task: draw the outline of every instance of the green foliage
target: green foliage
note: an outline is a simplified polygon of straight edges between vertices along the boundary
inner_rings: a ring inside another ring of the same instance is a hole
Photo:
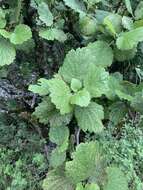
[[[122,172],[123,171],[121,171],[117,168],[113,167],[109,167],[108,169],[107,167],[107,181],[108,181],[104,188],[104,190],[114,190],[119,189],[124,190],[128,190],[128,184],[125,177]]]
[[[87,106],[89,107],[83,108],[77,107],[75,110],[75,116],[77,120],[78,124],[79,127],[84,131],[94,132],[98,133],[96,132],[101,132],[103,129],[102,119],[104,118],[104,114],[103,107],[100,105],[94,102],[92,102]]]
[[[96,169],[96,168],[99,163],[102,156],[102,151],[100,145],[97,143],[99,142],[92,142],[88,143],[81,144],[77,147],[76,151],[72,156],[73,160],[66,163],[66,168],[65,166],[66,174],[66,175],[70,177],[73,182],[74,183],[76,184],[81,181],[88,179],[93,174]]]
[[[4,38],[0,38],[0,66],[8,65],[12,63],[14,61],[16,54],[14,47],[13,48],[12,44],[5,39]]]
[[[143,54],[143,1],[131,0],[120,1],[106,0],[30,0],[29,2],[21,0],[5,1],[1,0],[0,5],[0,67],[0,112],[0,189],[13,190],[55,190],[112,190],[116,189],[131,190],[142,190],[143,169],[142,165],[142,116],[143,68],[142,64]],[[33,84],[38,79],[37,84]]]
[[[53,23],[53,16],[49,9],[48,5],[44,2],[41,2],[38,6],[38,12],[40,20],[43,21],[44,24],[46,24],[46,26],[51,26]]]

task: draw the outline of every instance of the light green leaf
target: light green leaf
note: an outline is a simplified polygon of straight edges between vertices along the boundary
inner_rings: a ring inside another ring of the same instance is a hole
[[[109,116],[109,120],[111,121],[116,125],[121,122],[126,115],[126,114],[128,110],[126,104],[123,102],[119,102],[121,101],[117,102],[116,102],[112,104],[109,108],[110,112]]]
[[[45,22],[46,26],[51,26],[53,23],[53,19],[54,19],[52,14],[49,9],[48,4],[44,3],[46,2],[41,2],[38,7],[38,12],[40,20],[43,21],[44,24]]]
[[[88,90],[92,97],[100,97],[101,95],[106,93],[109,89],[108,85],[109,81],[108,83],[109,77],[109,73],[105,71],[105,69],[101,67],[97,67],[93,65],[92,65],[85,76],[84,83],[85,88]]]
[[[54,168],[56,168],[62,165],[63,163],[66,159],[66,152],[59,152],[58,147],[57,148],[53,150],[50,156],[49,163],[50,161],[50,166]]]
[[[124,28],[128,30],[132,30],[134,27],[133,19],[131,17],[123,16],[122,19],[122,24]]]
[[[110,167],[108,168],[107,169],[107,183],[104,188],[103,190],[128,190],[128,184],[126,178],[123,173],[119,168],[114,167]]]
[[[83,187],[82,183],[79,183],[76,188],[76,190],[100,190],[99,186],[96,184],[91,183],[93,184],[87,184],[85,185],[87,186]]]
[[[66,35],[62,30],[54,28],[50,28],[52,29],[44,29],[39,32],[39,36],[43,38],[44,39],[54,41],[52,40],[57,40],[61,42],[65,42],[63,41],[67,40],[67,36]]]
[[[91,102],[86,108],[76,107],[75,112],[75,116],[77,120],[78,124],[79,127],[84,131],[86,131],[98,133],[102,131],[104,126],[103,127],[102,120],[103,118],[104,120],[104,114],[103,107],[100,105],[94,102]]]
[[[108,15],[108,16],[104,18],[104,25],[106,25],[108,30],[109,30],[111,34],[116,35],[116,34],[121,32],[122,17],[120,15],[116,14],[112,14]]]
[[[68,141],[69,135],[69,131],[68,127],[64,126],[59,126],[57,127],[52,127],[50,128],[49,137],[50,141],[58,145],[62,145],[65,141]]]
[[[135,16],[136,20],[143,19],[143,1],[140,1],[135,11]]]
[[[74,187],[68,180],[64,175],[64,174],[61,173],[61,168],[60,170],[56,171],[58,170],[53,170],[49,172],[48,173],[46,178],[44,179],[42,187],[43,187],[43,190],[74,190]]]
[[[57,78],[54,78],[50,80],[49,79],[48,83],[50,94],[51,100],[55,105],[57,109],[59,109],[61,114],[63,114],[70,113],[72,110],[72,105],[70,105],[70,100],[72,93],[71,95],[70,89],[66,83],[61,79]]]
[[[13,62],[16,56],[16,52],[14,47],[13,46],[10,42],[3,38],[0,38],[0,66],[9,65]]]
[[[98,142],[91,142],[87,143],[82,143],[76,147],[76,152],[74,152],[72,156],[73,160],[68,162],[66,162],[66,166],[65,168],[66,172],[66,176],[70,178],[74,184],[76,184],[89,178],[93,173],[96,169],[97,166],[98,168],[99,160],[103,159],[102,158],[102,151],[100,146]]]
[[[137,28],[128,32],[125,32],[120,35],[117,39],[116,44],[118,48],[119,49],[124,50],[128,50],[132,49],[136,47],[138,43],[139,42],[143,41],[143,27],[138,27],[140,28]]]
[[[89,17],[90,16],[80,16],[79,25],[81,33],[85,36],[91,36],[95,34],[98,30],[98,26],[97,21],[94,17],[94,19]]]
[[[79,13],[86,14],[84,13],[86,10],[85,6],[83,2],[79,0],[64,0],[64,1],[67,7],[68,6],[69,7],[75,11]]]
[[[125,0],[125,4],[127,9],[129,13],[133,15],[133,12],[130,0]]]
[[[125,92],[120,90],[115,90],[116,95],[122,100],[132,101],[133,99],[133,97]]]
[[[80,80],[82,82],[84,79],[88,70],[93,63],[96,66],[106,67],[111,65],[113,60],[113,54],[112,50],[106,42],[98,41],[97,42],[91,43],[86,47],[82,48],[78,48],[75,52],[75,50],[71,50],[66,56],[63,66],[60,68],[59,72],[63,77],[66,81],[70,83],[73,78]]]
[[[96,184],[95,184],[91,183],[93,184],[88,184],[85,186],[85,190],[100,190],[99,186]]]
[[[74,79],[74,77],[71,81],[71,89],[75,92],[76,92],[81,89],[82,85],[81,81],[77,79]]]
[[[34,93],[36,93],[40,95],[40,96],[44,96],[49,94],[49,90],[48,81],[47,79],[42,78],[38,80],[38,84],[36,85],[30,85],[28,89],[30,91]]]
[[[77,92],[73,95],[72,96],[70,102],[72,104],[78,105],[82,107],[87,107],[89,104],[91,99],[90,94],[86,89],[83,89]]]
[[[9,39],[11,35],[12,34],[4,29],[0,29],[0,35],[5,38]]]
[[[11,43],[16,44],[14,45],[21,44],[26,41],[30,39],[32,37],[32,33],[30,27],[26,25],[22,24],[20,24],[16,26],[14,32],[11,34],[10,39]]]

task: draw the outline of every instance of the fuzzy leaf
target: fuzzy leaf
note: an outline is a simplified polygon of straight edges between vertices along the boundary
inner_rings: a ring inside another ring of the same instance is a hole
[[[26,25],[22,24],[20,24],[16,26],[14,32],[11,34],[10,39],[11,43],[16,44],[14,45],[21,44],[26,41],[30,39],[32,37],[32,33],[30,27]]]
[[[96,168],[99,163],[100,158],[101,160],[102,155],[102,151],[100,146],[98,142],[91,142],[87,143],[82,143],[76,147],[76,152],[74,152],[72,156],[73,160],[68,162],[66,162],[66,166],[65,168],[67,177],[69,177],[75,185],[76,184],[80,182],[89,178],[93,173],[96,169]]]
[[[77,92],[73,95],[72,96],[70,102],[72,104],[78,105],[82,107],[87,107],[89,104],[91,99],[90,94],[86,89],[83,89]]]
[[[39,94],[40,96],[44,96],[49,94],[48,80],[43,78],[42,78],[38,80],[38,84],[36,85],[30,85],[28,89],[30,90],[28,91],[32,91],[31,92]]]
[[[128,190],[128,184],[126,178],[123,173],[119,168],[114,167],[110,167],[108,168],[107,169],[107,183],[104,188],[104,190]]]
[[[99,186],[96,184],[91,183],[93,184],[87,184],[84,188],[83,185],[80,183],[79,183],[76,188],[76,190],[100,190]]]
[[[132,30],[134,28],[133,19],[129,17],[125,16],[123,16],[122,19],[122,24],[124,28],[128,30]]]
[[[81,89],[82,85],[83,84],[79,81],[81,80],[75,79],[73,78],[71,81],[71,89],[75,92],[76,92]]]
[[[3,38],[0,38],[0,66],[9,65],[13,62],[16,56],[16,52],[14,47],[13,46],[10,42]]]
[[[143,27],[138,27],[140,28],[137,28],[128,32],[125,32],[120,35],[117,39],[116,44],[118,48],[118,49],[125,50],[129,50],[135,48],[139,42],[143,41]]]
[[[141,113],[142,115],[143,113],[143,91],[135,93],[135,95],[131,102],[131,105],[136,111]]]
[[[112,50],[108,45],[106,42],[98,41],[97,42],[91,43],[86,47],[82,48],[78,48],[75,52],[75,50],[71,50],[66,56],[63,66],[60,68],[59,72],[63,77],[66,81],[70,83],[73,78],[80,80],[82,82],[85,77],[86,74],[91,65],[93,64],[96,66],[106,67],[111,65],[113,60],[113,54]]]
[[[71,95],[70,89],[66,83],[61,79],[57,78],[54,78],[50,80],[49,79],[48,83],[50,94],[51,100],[55,105],[57,109],[59,109],[61,114],[63,114],[70,113],[72,110],[72,105],[70,105],[70,100],[72,93]]]
[[[52,127],[50,128],[49,137],[50,141],[58,145],[62,145],[65,141],[68,141],[69,135],[69,131],[68,127],[64,126],[59,126],[57,127]]]
[[[102,119],[104,119],[104,114],[103,107],[100,105],[94,102],[91,102],[86,108],[76,107],[75,112],[75,116],[77,120],[78,124],[79,127],[84,131],[94,132],[97,133],[102,131],[103,129]]]
[[[50,98],[48,97],[44,97],[46,98],[43,98],[42,102],[38,104],[37,108],[36,106],[34,113],[33,111],[33,116],[37,117],[38,118],[40,123],[47,124],[49,123],[49,120],[55,109],[53,103],[52,105]]]
[[[108,90],[108,82],[109,76],[108,72],[106,72],[104,68],[100,67],[95,67],[97,66],[92,65],[89,70],[88,70],[84,80],[84,84],[85,88],[89,91],[92,97],[99,97],[103,94],[105,94]]]
[[[49,9],[48,4],[44,3],[46,2],[41,2],[38,7],[38,12],[40,20],[43,21],[44,24],[45,22],[46,26],[51,26],[53,23],[53,19],[54,19],[52,14]]]
[[[74,10],[75,11],[79,13],[84,13],[86,10],[85,6],[83,2],[79,0],[64,0],[64,1],[66,5],[67,6]]]
[[[50,156],[49,163],[50,161],[50,166],[54,168],[56,168],[62,165],[66,158],[66,152],[61,152],[58,150],[58,146],[57,148],[53,150]]]
[[[50,29],[46,29],[42,30],[39,32],[39,36],[47,40],[52,40],[50,41],[57,40],[61,42],[64,42],[67,38],[66,34],[61,30],[60,29],[52,28]]]
[[[136,20],[143,19],[143,1],[140,1],[135,11],[135,16]]]
[[[137,48],[135,48],[128,50],[120,50],[116,48],[114,50],[114,56],[116,60],[120,62],[124,62],[124,61],[133,59],[135,57],[137,50]]]
[[[66,177],[61,173],[61,169],[60,171],[51,170],[53,171],[48,172],[47,177],[44,179],[43,184],[43,190],[74,190],[74,187],[70,183]]]
[[[116,34],[121,32],[121,28],[122,18],[120,15],[116,14],[112,14],[108,15],[108,16],[104,18],[104,25],[106,25],[108,30],[109,30],[111,34],[116,35]]]
[[[129,13],[133,15],[133,9],[132,11],[131,1],[129,0],[125,0],[125,4],[127,9]]]
[[[122,121],[122,120],[125,116],[128,110],[126,104],[123,102],[116,102],[112,104],[109,108],[110,112],[109,116],[109,120],[111,121],[116,125]]]

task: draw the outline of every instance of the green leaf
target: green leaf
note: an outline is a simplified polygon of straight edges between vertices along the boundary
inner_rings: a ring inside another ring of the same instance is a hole
[[[59,126],[57,127],[52,127],[50,128],[49,137],[50,141],[58,145],[62,145],[65,141],[68,141],[69,135],[69,131],[68,127],[64,126]]]
[[[108,87],[109,85],[109,89],[106,94],[106,95],[108,98],[109,99],[114,100],[116,96],[115,90],[121,90],[122,88],[121,83],[123,80],[123,78],[121,74],[117,72],[112,74],[109,76],[109,83]]]
[[[90,184],[86,184],[85,189],[81,183],[79,183],[76,188],[76,190],[100,190],[99,186],[96,184],[92,184],[94,183]]]
[[[137,48],[135,48],[128,50],[120,50],[117,48],[115,48],[114,51],[114,56],[117,61],[122,62],[127,61],[125,60],[130,60],[134,58],[137,52]]]
[[[48,4],[44,3],[46,2],[41,2],[38,7],[38,12],[40,20],[43,21],[44,24],[46,24],[46,26],[51,26],[53,23],[53,19],[54,19],[52,14],[49,9]]]
[[[93,184],[88,184],[85,186],[85,190],[100,190],[99,186],[96,184],[95,184],[91,183]]]
[[[122,100],[132,101],[133,99],[133,97],[127,93],[123,91],[119,90],[115,90],[116,95]]]
[[[76,184],[87,179],[92,175],[99,163],[99,159],[100,161],[102,158],[102,151],[100,146],[98,142],[90,142],[88,143],[82,143],[76,147],[76,152],[74,152],[72,156],[73,160],[68,162],[66,162],[66,166],[65,168],[66,172],[66,176],[69,177],[74,184]]]
[[[102,131],[104,126],[103,127],[102,120],[103,118],[104,120],[104,114],[103,107],[100,105],[94,102],[91,102],[86,108],[76,107],[75,112],[75,116],[77,120],[78,124],[79,127],[84,131],[86,131],[98,133]]]
[[[0,29],[0,35],[5,38],[9,39],[11,35],[11,33],[6,31],[5,29]]]
[[[10,38],[10,42],[16,45],[18,44],[22,44],[24,42],[28,40],[32,37],[32,33],[30,27],[26,25],[22,24],[20,24],[16,26],[14,31],[11,35]]]
[[[69,7],[75,11],[79,13],[82,13],[83,14],[86,10],[85,6],[83,2],[79,0],[64,0],[64,1],[67,7],[68,6]]]
[[[100,67],[95,67],[97,66],[92,65],[85,76],[84,83],[85,88],[88,90],[92,97],[99,97],[103,94],[105,94],[108,90],[109,89],[108,86],[109,75],[108,72],[106,72],[104,68]]]
[[[70,105],[70,100],[72,93],[71,95],[70,89],[66,83],[61,79],[57,78],[54,78],[50,80],[49,79],[48,83],[50,94],[51,100],[55,105],[57,109],[59,109],[61,114],[63,114],[70,113],[72,110],[72,105]]]
[[[135,11],[135,16],[136,20],[143,19],[143,1],[140,1]]]
[[[5,27],[6,25],[5,13],[3,9],[1,7],[0,9],[0,27],[1,29]]]
[[[62,165],[63,163],[66,159],[66,152],[61,152],[58,150],[58,146],[57,148],[53,150],[50,156],[49,163],[50,161],[50,166],[54,168],[56,168]]]
[[[128,190],[128,184],[126,178],[123,173],[119,168],[114,167],[110,167],[108,168],[107,169],[107,183],[104,188],[103,190]]]
[[[49,118],[50,124],[50,126],[57,127],[55,126],[60,126],[69,124],[72,118],[72,113],[61,115],[59,111],[55,110],[54,110],[50,116]]]
[[[90,94],[85,88],[77,92],[73,95],[72,96],[70,102],[72,104],[78,105],[82,107],[87,107],[89,104],[91,99]]]
[[[58,170],[53,170],[49,172],[48,173],[46,178],[44,179],[42,187],[43,187],[43,190],[74,190],[74,187],[68,180],[61,172],[61,168],[59,172],[59,170],[57,171]]]
[[[139,113],[143,114],[143,91],[135,93],[135,95],[131,102],[131,105],[134,109],[135,110],[138,112],[141,112]]]
[[[46,98],[43,98],[42,102],[38,104],[37,108],[36,106],[34,113],[33,111],[33,116],[37,117],[38,118],[40,123],[47,124],[48,124],[52,114],[53,114],[53,113],[55,109],[54,105],[52,104],[50,98],[48,97],[44,97]]]
[[[123,102],[119,102],[121,101],[117,102],[116,102],[112,104],[109,108],[110,111],[109,116],[109,120],[115,124],[116,125],[122,121],[126,114],[128,110],[126,104]]]
[[[122,24],[124,28],[128,30],[132,30],[134,27],[133,19],[131,17],[123,16],[122,19]]]
[[[129,13],[133,15],[133,12],[130,0],[125,0],[125,4],[127,9]]]
[[[71,89],[75,92],[76,92],[81,89],[82,85],[81,81],[77,79],[74,79],[74,77],[71,81]]]
[[[40,96],[44,96],[49,94],[49,90],[48,81],[47,79],[42,78],[38,80],[38,84],[36,85],[30,85],[28,89],[30,91],[34,93],[36,93],[40,95]]]
[[[16,52],[14,47],[13,46],[10,42],[3,38],[0,38],[0,66],[9,65],[13,62],[16,56]]]
[[[66,35],[62,30],[54,28],[50,28],[52,29],[46,29],[40,30],[39,35],[41,37],[44,39],[54,41],[52,40],[57,40],[61,42],[63,42],[67,40],[67,36]]]
[[[89,17],[90,16],[80,16],[79,24],[81,33],[85,36],[91,36],[95,34],[98,30],[98,26],[97,21],[94,17],[94,19]]]
[[[80,80],[81,82],[83,81],[88,70],[93,63],[96,66],[106,67],[111,65],[113,60],[113,54],[112,50],[106,42],[98,41],[97,42],[91,43],[86,47],[82,48],[78,48],[77,50],[72,50],[67,54],[63,65],[60,69],[59,72],[63,77],[66,81],[70,83],[73,78]]]
[[[112,14],[108,15],[108,16],[104,18],[104,25],[106,25],[108,30],[109,30],[111,34],[116,35],[116,34],[121,32],[122,17],[120,15],[116,14]]]
[[[116,44],[118,48],[118,49],[125,50],[130,50],[136,47],[138,43],[139,42],[143,41],[143,27],[138,27],[140,28],[137,28],[128,32],[125,32],[120,35],[117,39]]]

